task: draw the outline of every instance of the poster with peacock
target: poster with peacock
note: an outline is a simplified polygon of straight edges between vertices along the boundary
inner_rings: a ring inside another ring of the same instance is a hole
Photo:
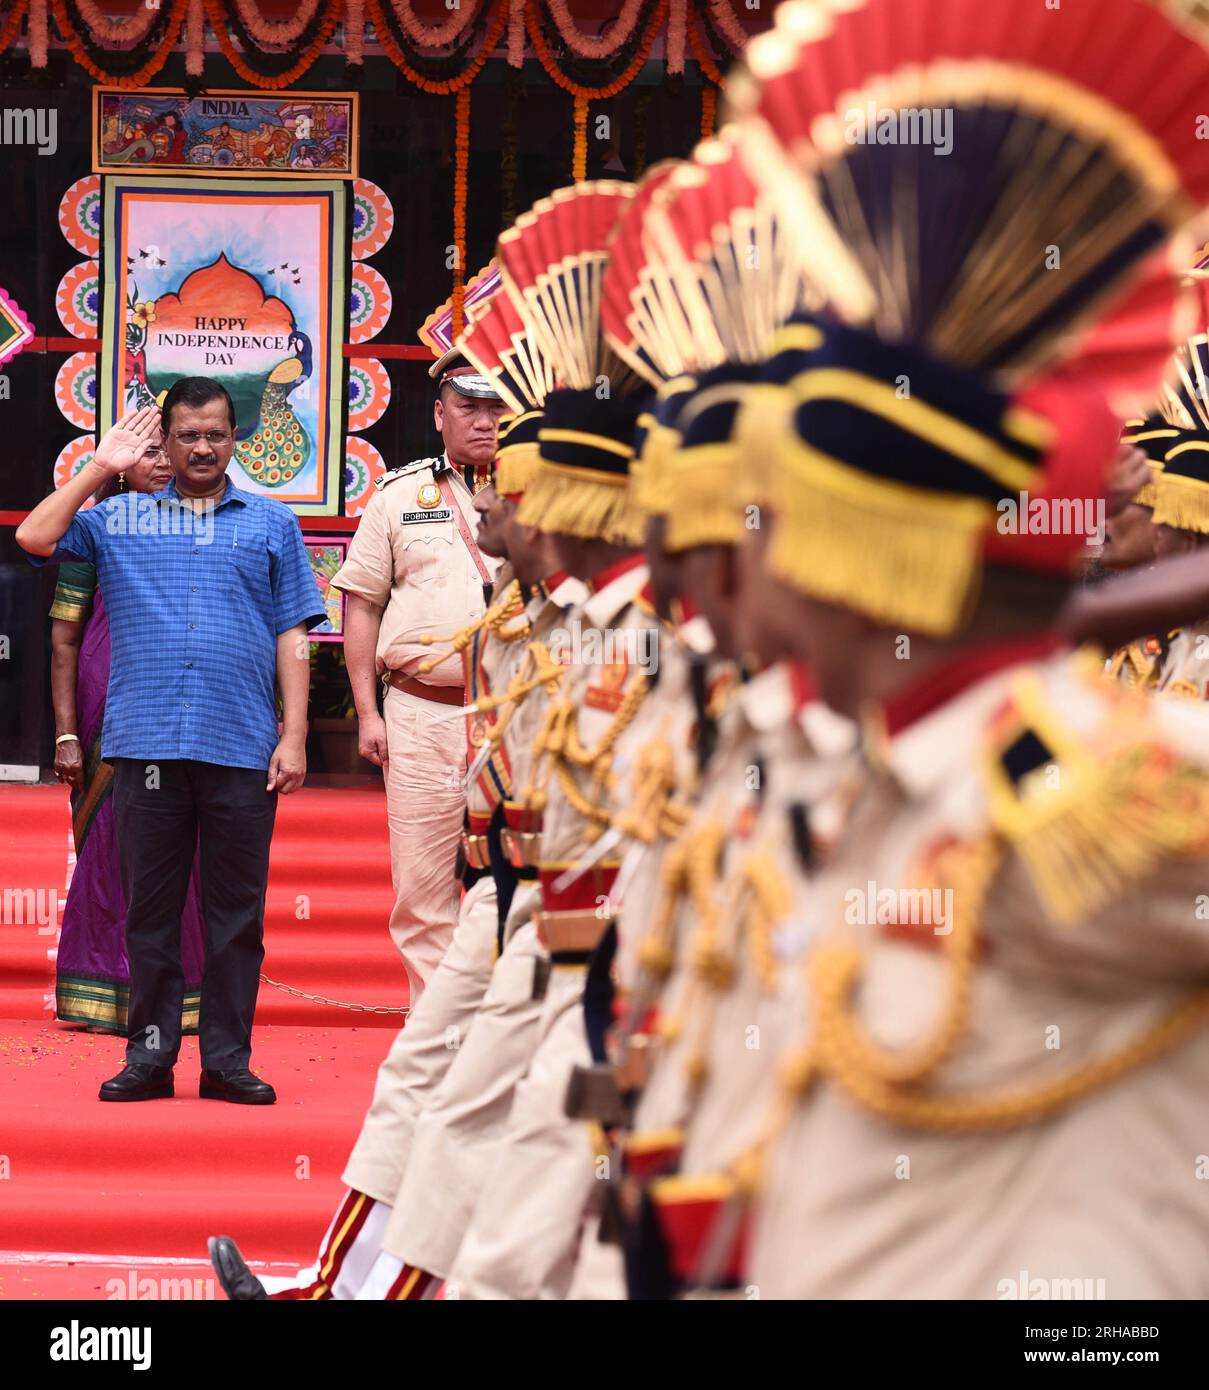
[[[102,252],[104,291],[99,427],[104,431],[124,410],[161,400],[175,380],[192,374],[216,378],[230,391],[236,411],[236,449],[228,471],[239,487],[279,499],[304,515],[335,515],[339,510],[345,387],[342,351],[348,256],[345,183],[336,181],[294,182],[107,176],[103,179]]]

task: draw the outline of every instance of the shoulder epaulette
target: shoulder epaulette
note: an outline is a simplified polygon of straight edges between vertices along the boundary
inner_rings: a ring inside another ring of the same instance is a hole
[[[437,458],[422,458],[389,470],[374,480],[374,484],[379,490],[397,479],[425,468],[440,465],[444,460]]]
[[[1017,681],[1008,706],[994,724],[985,763],[991,819],[997,833],[1019,855],[1043,903],[1056,921],[1070,923],[1087,918],[1153,872],[1163,860],[1185,854],[1205,840],[1203,807],[1209,790],[1204,772],[1190,766],[1164,745],[1147,700],[1123,687],[1100,683],[1099,689],[1108,706],[1102,726],[1090,735],[1073,728],[1047,698],[1039,680],[1030,674]]]

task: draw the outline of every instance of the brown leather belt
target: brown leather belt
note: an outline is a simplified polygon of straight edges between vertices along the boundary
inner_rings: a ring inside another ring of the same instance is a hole
[[[465,705],[465,691],[463,686],[437,686],[427,684],[413,677],[406,676],[397,671],[391,671],[385,678],[387,684],[400,691],[441,704],[450,705]]]
[[[539,940],[552,954],[573,953],[589,953],[594,951],[609,924],[608,917],[599,917],[594,909],[559,911],[537,911],[533,916]]]

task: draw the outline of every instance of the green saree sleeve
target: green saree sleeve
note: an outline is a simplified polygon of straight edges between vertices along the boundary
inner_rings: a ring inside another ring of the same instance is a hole
[[[94,565],[74,561],[61,564],[53,601],[49,613],[51,618],[82,622],[86,620],[92,608],[93,596],[97,586],[97,575]]]

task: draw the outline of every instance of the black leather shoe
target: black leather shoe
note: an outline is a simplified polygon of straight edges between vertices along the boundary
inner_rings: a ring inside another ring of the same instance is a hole
[[[173,1067],[134,1063],[126,1065],[119,1074],[103,1083],[99,1090],[99,1099],[103,1101],[142,1101],[160,1098],[171,1098],[174,1094]]]
[[[258,1078],[247,1067],[228,1071],[202,1070],[199,1091],[200,1098],[223,1100],[234,1103],[260,1105],[274,1104],[276,1100],[276,1094],[272,1086]]]
[[[268,1296],[259,1279],[251,1273],[237,1246],[228,1236],[209,1237],[208,1244],[209,1256],[220,1283],[230,1301],[254,1301],[267,1300]]]

